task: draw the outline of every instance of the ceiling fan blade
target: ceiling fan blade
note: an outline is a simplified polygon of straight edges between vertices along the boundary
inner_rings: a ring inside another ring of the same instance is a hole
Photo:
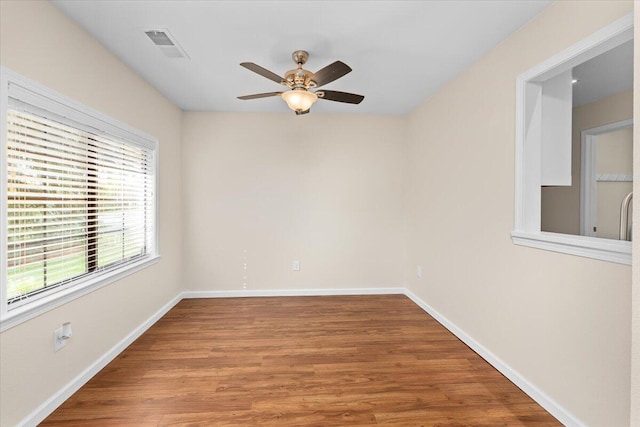
[[[329,83],[347,74],[353,70],[350,67],[341,61],[337,61],[333,63],[316,72],[310,79],[315,82],[317,87],[319,87]]]
[[[340,102],[354,104],[359,104],[364,98],[364,96],[356,94],[338,91],[323,90],[316,93],[320,99]]]
[[[282,92],[271,92],[267,93],[264,93],[256,94],[241,96],[237,97],[238,99],[245,100],[255,99],[262,98],[277,96],[281,96]]]
[[[250,62],[244,62],[239,65],[245,68],[256,73],[273,81],[279,84],[284,84],[283,78],[272,72],[254,63]]]

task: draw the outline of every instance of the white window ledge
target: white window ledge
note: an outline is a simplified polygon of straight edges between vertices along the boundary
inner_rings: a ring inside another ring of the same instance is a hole
[[[511,234],[512,240],[514,244],[579,256],[628,265],[632,264],[632,244],[628,241],[624,241],[565,234],[542,232],[537,233],[513,230]]]
[[[26,304],[10,309],[5,317],[0,320],[0,332],[4,331],[53,309],[123,278],[158,262],[160,257],[156,255],[147,257],[139,261],[100,276],[77,284],[68,288],[62,287],[60,291],[49,294]]]

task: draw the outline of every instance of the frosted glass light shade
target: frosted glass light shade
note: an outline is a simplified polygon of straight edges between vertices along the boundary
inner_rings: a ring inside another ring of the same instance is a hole
[[[281,93],[281,95],[291,110],[300,112],[308,110],[317,100],[317,96],[315,93],[302,89],[295,89]]]

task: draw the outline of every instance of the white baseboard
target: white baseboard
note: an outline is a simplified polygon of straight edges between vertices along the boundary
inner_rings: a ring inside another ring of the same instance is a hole
[[[458,327],[409,290],[405,289],[404,294],[469,347],[541,406],[566,426],[571,427],[584,427],[587,426],[571,413],[561,406],[542,391],[532,384],[520,374]]]
[[[394,294],[405,294],[405,288],[401,287],[395,288],[343,288],[321,289],[282,289],[260,290],[249,289],[245,290],[198,291],[185,291],[182,295],[183,298],[220,298],[243,297],[263,297],[286,296],[321,296],[344,295],[371,295]]]
[[[399,287],[397,288],[358,288],[336,289],[233,290],[223,291],[185,291],[175,297],[97,360],[85,370],[21,421],[18,425],[27,427],[36,426],[79,389],[171,309],[183,299],[192,298],[266,297],[277,296],[311,296],[404,294],[511,381],[562,423],[570,427],[585,427],[584,423],[557,403],[507,364],[422,300],[412,292],[407,289]]]
[[[24,427],[36,426],[41,422],[65,401],[85,384],[94,376],[140,336],[179,302],[182,300],[182,294],[179,294],[114,346],[91,365],[71,381],[17,424]]]

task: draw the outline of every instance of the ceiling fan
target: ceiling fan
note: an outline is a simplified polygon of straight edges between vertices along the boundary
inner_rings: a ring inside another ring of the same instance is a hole
[[[292,57],[297,65],[296,69],[290,70],[282,77],[252,62],[244,62],[239,65],[289,88],[289,90],[278,92],[271,92],[241,96],[237,99],[246,100],[277,96],[281,96],[290,108],[298,115],[309,113],[311,106],[319,99],[354,104],[359,104],[365,96],[340,91],[322,90],[310,91],[311,88],[319,88],[347,74],[353,70],[342,61],[337,61],[323,68],[315,73],[302,68],[309,56],[308,52],[301,50],[293,52]]]

